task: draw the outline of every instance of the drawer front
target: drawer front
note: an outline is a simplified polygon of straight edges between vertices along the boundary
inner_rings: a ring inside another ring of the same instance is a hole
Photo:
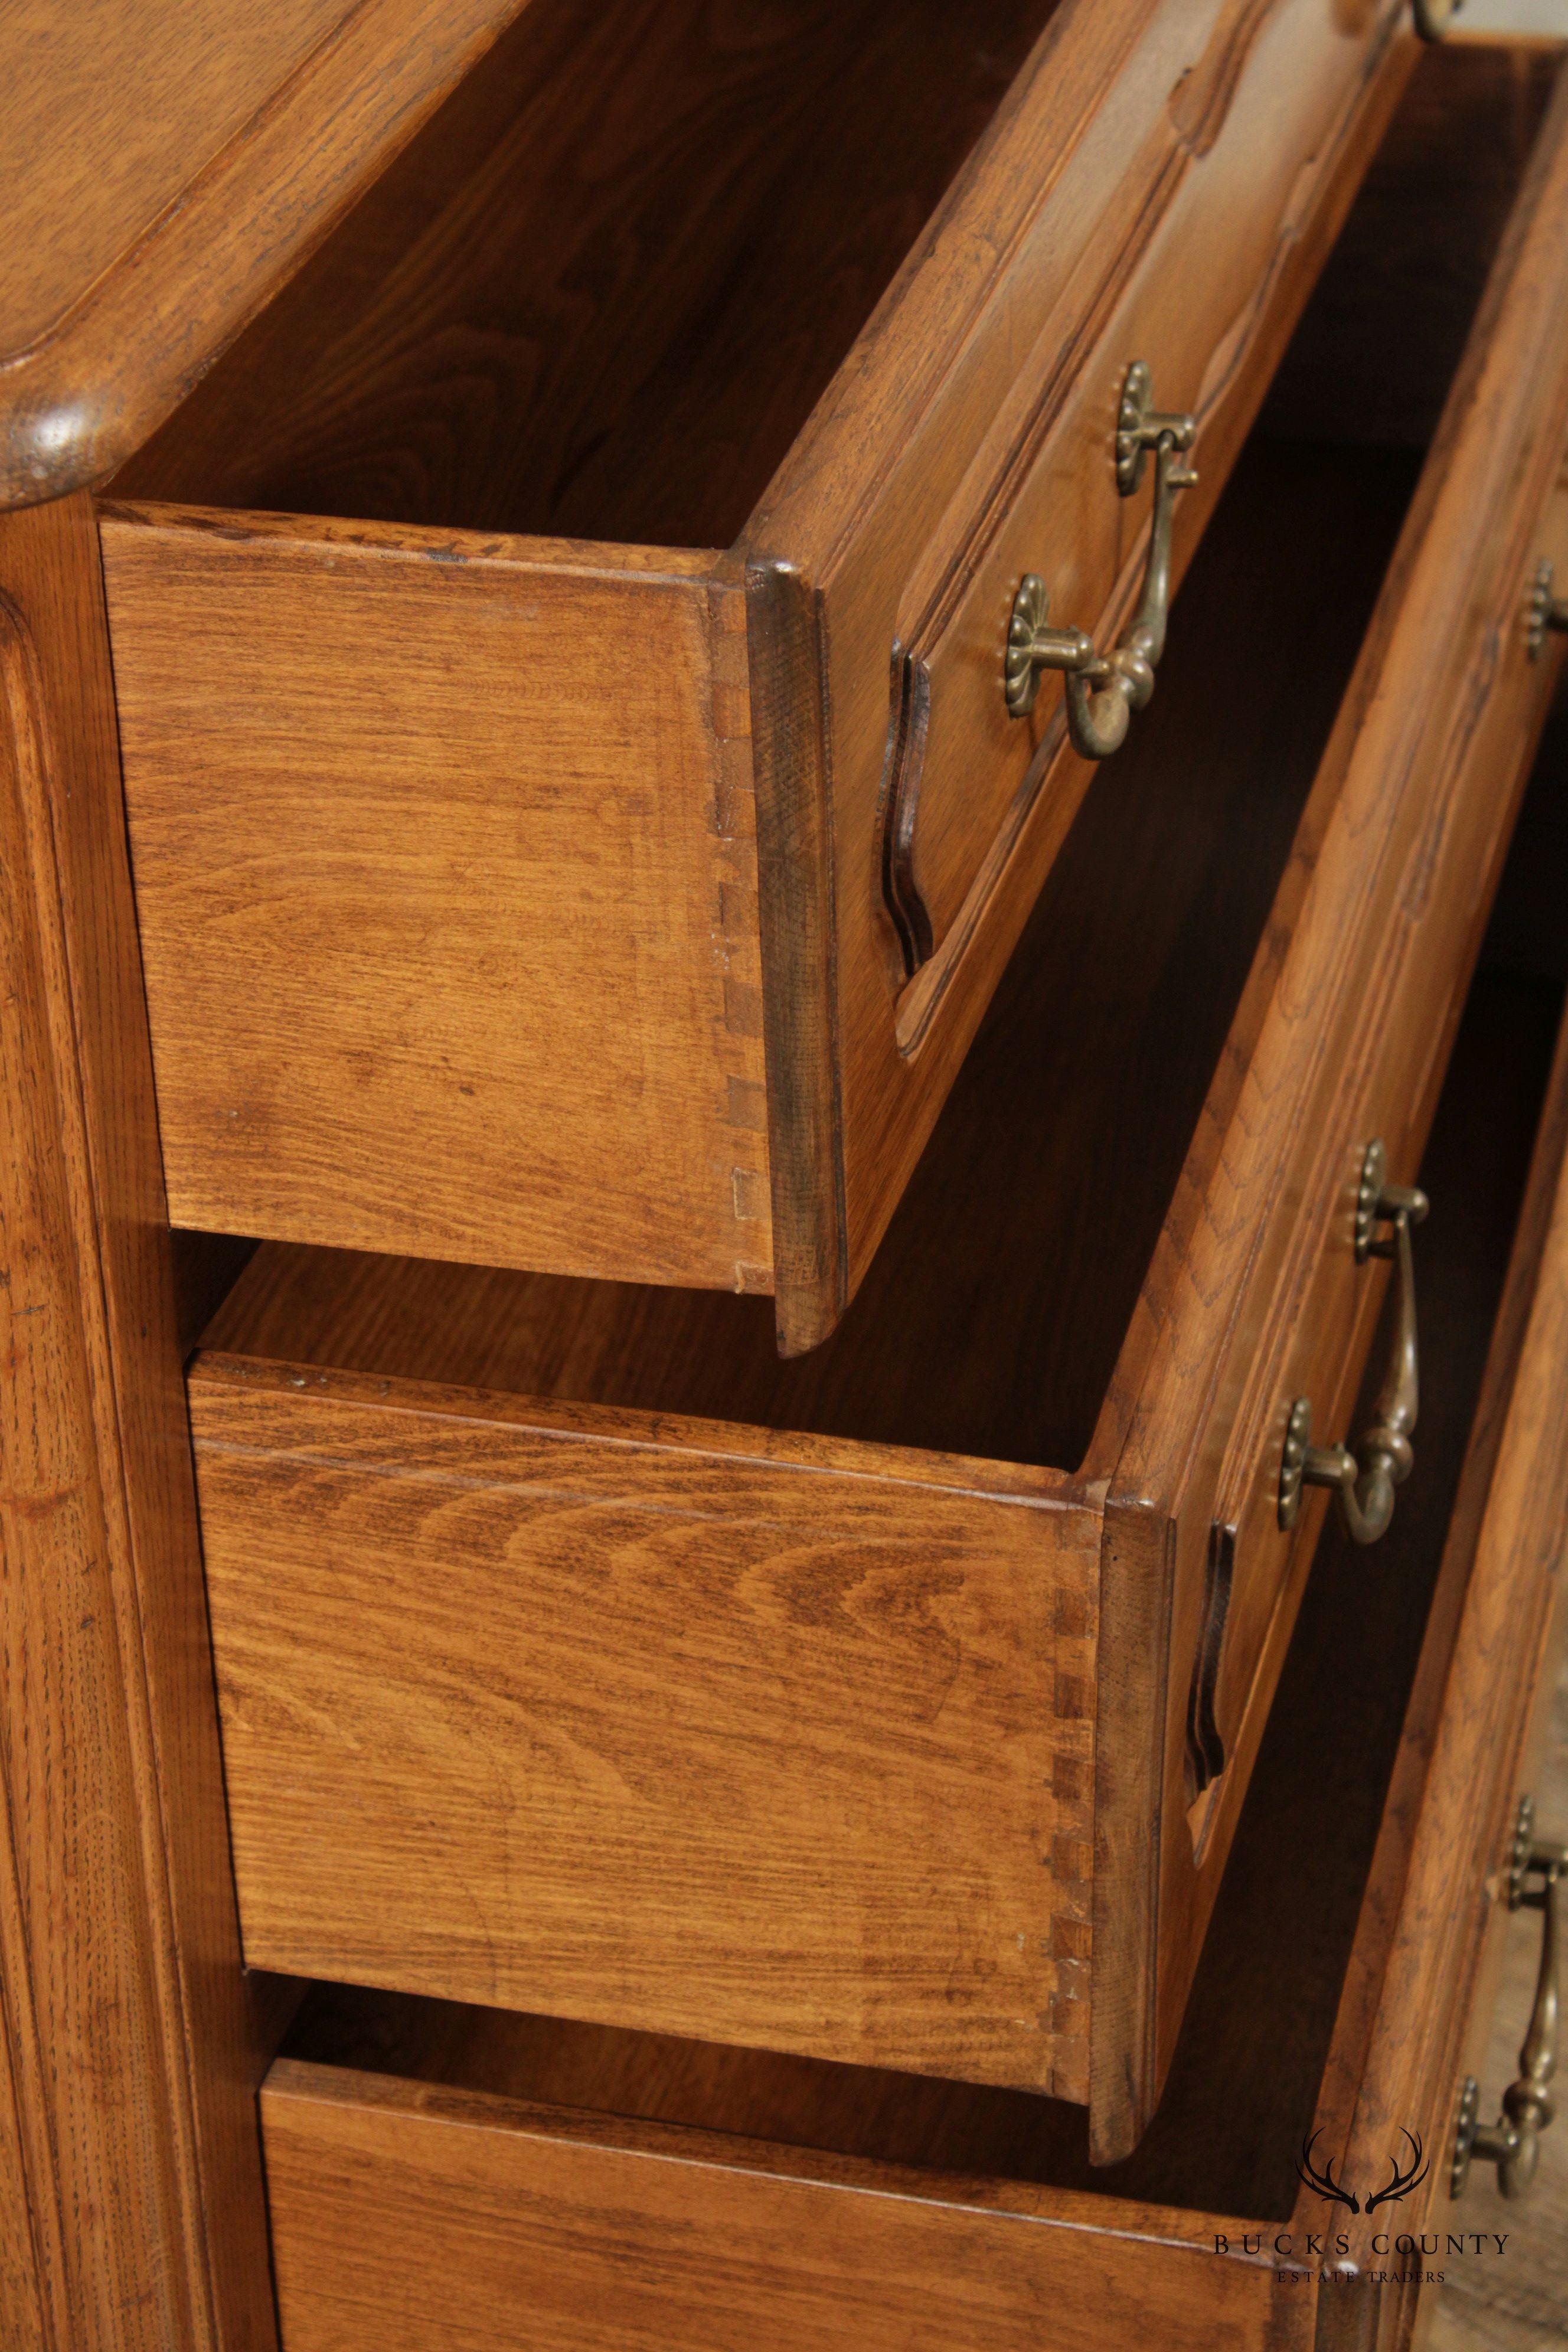
[[[1146,362],[1157,407],[1194,412],[1200,484],[1178,500],[1177,569],[1193,548],[1416,48],[1398,7],[1236,0],[1223,6],[1064,7],[872,337],[827,396],[751,525],[753,704],[763,715],[821,696],[821,729],[757,720],[755,734],[773,1066],[812,1065],[811,1095],[837,1104],[827,1135],[773,1126],[776,1202],[789,1184],[816,1217],[810,1234],[778,1234],[803,1252],[780,1322],[791,1344],[807,1345],[833,1325],[881,1235],[1092,770],[1063,743],[1063,681],[1047,674],[1027,717],[1009,718],[1002,676],[1010,604],[1026,572],[1047,580],[1053,619],[1110,643],[1136,601],[1150,535],[1152,471],[1119,497],[1114,462],[1119,405],[1130,362]],[[767,856],[770,822],[794,863]]]
[[[1387,2233],[1403,2230],[1449,2236],[1481,2227],[1453,2169],[1465,2082],[1485,2047],[1509,1906],[1521,1799],[1531,1789],[1568,1628],[1563,1575],[1568,1523],[1568,1031],[1564,1031],[1448,1542],[1439,1601],[1390,1795],[1358,1956],[1342,2010],[1342,2041],[1357,2030],[1360,2001],[1371,2021],[1365,2063],[1352,2078],[1329,2082],[1320,2117],[1325,2147],[1344,2151],[1341,2178],[1382,2185],[1395,2153],[1410,2170],[1411,2133],[1428,2165],[1412,2195],[1383,2209],[1384,2244],[1358,2248],[1364,2267],[1410,2268],[1390,2256]],[[1374,2340],[1391,2347],[1407,2343],[1411,2296],[1389,2296]],[[1480,2084],[1480,2122],[1493,2123],[1504,2084]],[[1532,1836],[1560,1842],[1568,1823],[1536,1818]],[[1442,1625],[1443,1591],[1454,1591],[1452,1631]],[[1513,1885],[1539,1894],[1541,1875],[1529,1874]]]
[[[1405,2268],[1382,2240],[1462,2222],[1444,2187],[1458,2033],[1498,1874],[1568,1510],[1568,1055],[1561,1046],[1471,1434],[1346,1968],[1289,2025],[1327,2052],[1310,2130],[1321,2168],[1365,2193],[1383,2185],[1407,2127],[1435,2160],[1414,2195],[1351,2216],[1306,2184],[1284,2217],[1157,2201],[1134,2172],[1096,2190],[1068,2141],[1031,2171],[918,2169],[855,2149],[900,2093],[891,2076],[867,2077],[842,2092],[831,2068],[784,2088],[794,2144],[746,2136],[746,2111],[780,2117],[779,2084],[748,2093],[734,2053],[604,2036],[563,2053],[538,2021],[431,2017],[410,2032],[406,2011],[373,1996],[340,2064],[308,2052],[277,2063],[261,2095],[284,2352],[521,2352],[524,2343],[623,2351],[680,2340],[711,2352],[834,2352],[846,2342],[968,2352],[976,2341],[1033,2348],[1044,2329],[1069,2352],[1142,2336],[1163,2347],[1279,2352],[1407,2340],[1412,2299],[1373,2274]],[[1261,2070],[1258,2102],[1212,2064],[1163,2162],[1166,2182],[1202,2179],[1206,2143],[1264,2116],[1266,2140],[1245,2158],[1279,2173],[1279,2058],[1267,2040],[1241,2062]],[[1280,1821],[1263,1822],[1258,1964],[1270,1969]],[[1030,2102],[1032,2122],[994,2144],[1037,2155],[1049,2112]],[[925,2147],[973,2152],[994,2125],[944,2138],[942,2119]],[[1326,2237],[1344,2231],[1331,2285],[1316,2276]],[[1309,1805],[1295,1817],[1331,1842],[1339,1825]],[[1333,1720],[1339,1679],[1331,1662],[1319,1708]]]
[[[1086,1470],[1110,1473],[1102,1625],[1145,1661],[1100,1724],[1104,1829],[1112,1859],[1097,1879],[1097,1966],[1103,1968],[1105,2012],[1130,1997],[1149,2020],[1148,2072],[1127,2116],[1149,2113],[1168,2054],[1310,1556],[1298,1531],[1316,1527],[1326,1498],[1310,1492],[1293,1529],[1280,1523],[1280,1473],[1291,1406],[1307,1398],[1318,1444],[1356,1435],[1347,1426],[1382,1296],[1379,1261],[1356,1261],[1355,1200],[1368,1144],[1383,1141],[1391,1181],[1411,1181],[1553,674],[1528,644],[1527,606],[1539,560],[1564,556],[1568,507],[1555,491],[1568,428],[1568,279],[1560,225],[1568,194],[1568,115],[1560,91],[1424,475],[1221,1066],[1119,1377],[1120,1391]],[[1166,1750],[1142,1785],[1126,1765],[1131,1724],[1163,1705]],[[1173,1591],[1169,1653],[1149,1633],[1164,1591]],[[1141,1827],[1153,1810],[1172,1824],[1154,1864]]]
[[[1037,575],[1048,597],[1048,623],[1084,629],[1103,649],[1125,634],[1148,572],[1157,469],[1150,456],[1119,466],[1118,429],[1131,361],[1147,370],[1149,406],[1193,422],[1184,465],[1198,479],[1173,498],[1178,570],[1205,521],[1404,79],[1413,44],[1352,38],[1320,9],[1233,12],[1203,59],[1169,96],[1169,134],[1180,158],[1179,184],[1146,245],[1132,231],[1113,260],[1097,237],[1081,266],[1097,273],[1096,338],[1087,358],[1042,338],[1025,379],[1034,413],[980,526],[967,530],[951,509],[900,602],[898,704],[889,751],[884,871],[889,911],[900,927],[910,977],[939,957],[943,966],[900,1001],[897,1027],[904,1051],[917,1050],[935,1019],[954,956],[984,917],[984,899],[1038,793],[1056,803],[1038,819],[1060,838],[1094,770],[1082,756],[1061,757],[1068,735],[1062,673],[1042,673],[1030,709],[1014,717],[999,679],[1006,622],[1022,579]]]

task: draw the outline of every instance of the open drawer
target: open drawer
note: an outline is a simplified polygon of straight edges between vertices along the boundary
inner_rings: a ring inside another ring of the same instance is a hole
[[[763,1300],[268,1244],[256,1254],[191,1372],[191,1407],[245,1945],[253,1964],[1031,2088],[1091,2103],[1100,2156],[1128,2148],[1155,2105],[1327,1498],[1312,1486],[1281,1513],[1281,1476],[1305,1401],[1319,1444],[1348,1431],[1388,1266],[1355,1241],[1400,1242],[1363,1186],[1373,1142],[1390,1184],[1415,1170],[1552,673],[1526,643],[1527,583],[1566,520],[1551,489],[1568,428],[1568,371],[1518,357],[1568,184],[1559,107],[1426,469],[1401,451],[1253,441],[1194,564],[1148,728],[1087,803],[861,1295],[830,1344],[783,1365]],[[1510,58],[1473,61],[1516,104]],[[1415,1487],[1435,1477],[1419,1429]]]
[[[101,535],[167,1186],[175,1222],[199,1228],[566,1273],[774,1293],[786,1351],[821,1339],[858,1285],[1092,770],[1064,740],[1060,676],[1013,717],[1003,688],[1010,610],[1024,571],[1048,575],[1056,613],[1110,645],[1126,622],[1149,542],[1157,454],[1118,495],[1118,407],[1131,362],[1146,362],[1160,409],[1192,412],[1200,482],[1178,499],[1177,572],[1195,541],[1417,47],[1401,0],[532,0],[515,26],[114,485]]]
[[[1388,1266],[1410,1234],[1365,1178],[1374,1143],[1386,1185],[1407,1184],[1418,1160],[1553,670],[1527,643],[1526,591],[1566,520],[1551,491],[1567,428],[1568,372],[1530,351],[1568,177],[1558,108],[1431,456],[1255,438],[1194,563],[1148,727],[1087,803],[863,1290],[837,1335],[806,1358],[781,1363],[763,1300],[266,1244],[212,1328],[189,1384],[243,1931],[254,1964],[1034,2089],[1091,2104],[1099,2155],[1130,2147],[1157,2100],[1327,1498],[1310,1484],[1281,1508],[1309,1412],[1317,1444],[1377,1423],[1352,1417]],[[1376,1436],[1359,1441],[1371,1517],[1392,1498]],[[1513,107],[1521,82],[1506,53],[1471,61]],[[1436,1475],[1418,1430],[1413,1492]]]
[[[1332,1529],[1318,1557],[1163,2107],[1134,2158],[1098,2176],[1088,2166],[1081,2116],[1048,2100],[376,1993],[319,1988],[261,2095],[284,2352],[512,2352],[542,2345],[613,2352],[682,2342],[699,2352],[836,2352],[843,2345],[1016,2352],[1147,2342],[1165,2352],[1405,2344],[1423,2275],[1498,2257],[1450,2187],[1464,2030],[1480,1943],[1500,1906],[1533,1696],[1548,1653],[1568,1496],[1568,1051],[1548,1080],[1561,989],[1488,973],[1477,984],[1426,1160],[1436,1207],[1426,1292],[1445,1344],[1427,1387],[1429,1430],[1452,1468],[1395,1528],[1386,1573]]]

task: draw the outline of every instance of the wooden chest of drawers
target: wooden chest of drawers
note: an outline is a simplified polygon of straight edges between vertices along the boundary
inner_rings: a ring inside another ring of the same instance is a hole
[[[1405,0],[531,0],[472,8],[299,0],[143,38],[136,0],[97,0],[98,47],[43,7],[0,110],[0,152],[77,152],[47,203],[22,167],[0,288],[0,1069],[13,1147],[0,1173],[0,2337],[35,2352],[382,2352],[931,2344],[1405,2345],[1418,2298],[1379,2271],[1378,2208],[1417,2234],[1459,2214],[1454,2149],[1523,2166],[1544,2042],[1498,2124],[1462,2091],[1510,1900],[1555,1904],[1556,1848],[1510,1850],[1553,1648],[1568,1476],[1568,1068],[1557,1038],[1568,957],[1481,950],[1568,630],[1568,93],[1549,45],[1420,47]],[[1336,2177],[1363,2200],[1321,2273]]]
[[[1568,162],[1553,114],[1421,481],[1396,458],[1258,437],[1242,462],[1179,608],[1162,693],[1069,841],[941,1126],[843,1331],[802,1364],[780,1364],[762,1302],[275,1248],[260,1252],[192,1371],[191,1402],[246,1951],[264,1967],[1026,2088],[1089,2104],[1098,2154],[1126,2154],[1153,2112],[1299,1603],[1320,1510],[1281,1511],[1282,1465],[1299,1398],[1321,1438],[1349,1427],[1381,1293],[1365,1168],[1374,1140],[1389,1181],[1415,1169],[1550,681],[1522,618],[1533,566],[1565,530],[1554,485],[1568,429],[1568,304],[1554,299]],[[1491,128],[1517,101],[1510,70],[1475,100]]]

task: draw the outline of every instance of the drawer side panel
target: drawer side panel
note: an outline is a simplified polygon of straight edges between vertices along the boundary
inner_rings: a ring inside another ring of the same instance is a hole
[[[767,1291],[773,1283],[743,595],[702,577],[703,558],[149,508],[104,509],[101,527],[132,844],[172,1218],[198,1228],[602,1276]]]
[[[246,1957],[278,1970],[1086,2097],[1097,1513],[1080,1504],[1016,1500],[701,1447],[701,1426],[621,1413],[613,1427],[531,1424],[526,1402],[205,1356],[189,1383]]]

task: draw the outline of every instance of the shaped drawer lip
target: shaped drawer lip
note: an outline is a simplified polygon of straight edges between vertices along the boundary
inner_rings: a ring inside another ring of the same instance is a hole
[[[1197,2347],[1222,2310],[1237,2346],[1284,2344],[1297,2305],[1399,2264],[1394,2236],[1462,2228],[1465,2211],[1446,2201],[1458,2060],[1481,1940],[1499,1890],[1526,1725],[1549,1658],[1568,1497],[1568,1021],[1563,1026],[1462,1474],[1312,2120],[1313,2147],[1336,2181],[1384,2190],[1390,2155],[1412,2134],[1425,2167],[1409,2192],[1352,2218],[1305,2182],[1287,2220],[1167,2206],[1128,2195],[941,2170],[736,2135],[731,2128],[624,2115],[289,2056],[275,2062],[261,2093],[285,2302],[306,2313],[324,2277],[305,2262],[296,2166],[323,2151],[374,2212],[410,2182],[461,2182],[509,2260],[584,2263],[598,2325],[617,2315],[625,2243],[638,2246],[646,2281],[667,2279],[658,2251],[694,2230],[704,2251],[695,2271],[658,2292],[703,2298],[709,2260],[732,2283],[774,2269],[786,2309],[816,2266],[872,2283],[928,2238],[948,2282],[990,2281],[988,2315],[1007,2345],[1048,2289],[1069,2352],[1096,2342],[1117,2302],[1155,2315],[1163,2343]],[[542,2214],[543,2253],[507,2236],[524,2209]],[[968,2344],[947,2312],[931,2317],[933,2346]],[[816,2346],[810,2331],[758,2340]]]

